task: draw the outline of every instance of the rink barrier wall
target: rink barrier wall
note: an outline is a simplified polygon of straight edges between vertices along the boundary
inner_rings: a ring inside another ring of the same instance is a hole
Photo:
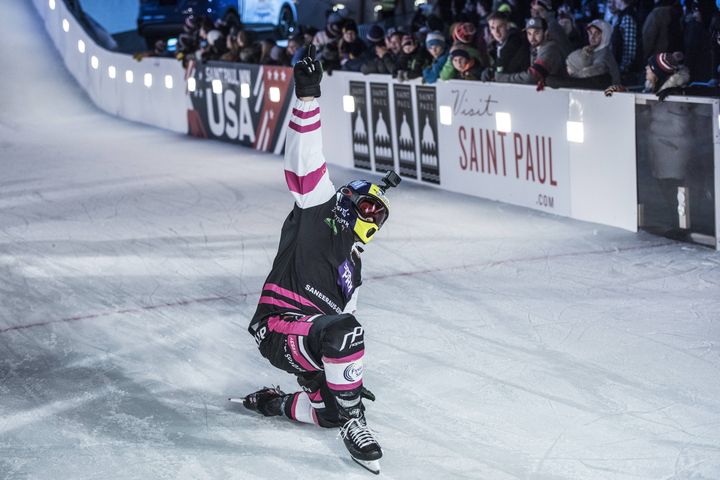
[[[392,167],[405,178],[448,190],[632,231],[638,230],[638,186],[636,156],[636,103],[655,101],[655,97],[620,93],[609,98],[596,91],[548,89],[538,93],[534,86],[448,81],[429,86],[414,82],[397,83],[387,76],[337,72],[324,77],[320,102],[325,129],[324,150],[328,162],[350,168],[381,173]],[[33,0],[48,32],[71,74],[97,106],[113,115],[177,132],[229,141],[278,154],[282,152],[293,90],[291,68],[211,62],[185,71],[176,59],[150,57],[138,62],[129,55],[108,51],[95,44],[61,0]],[[713,141],[715,181],[715,248],[719,248],[717,228],[720,223],[720,174],[717,99],[673,98],[677,101],[708,103],[713,110]]]

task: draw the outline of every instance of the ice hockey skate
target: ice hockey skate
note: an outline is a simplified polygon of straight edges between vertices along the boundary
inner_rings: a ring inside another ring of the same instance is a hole
[[[282,408],[283,398],[287,395],[278,387],[265,387],[258,391],[241,398],[232,397],[228,399],[230,402],[243,404],[244,408],[260,413],[265,416],[278,416],[282,414]]]
[[[355,418],[351,418],[340,428],[340,435],[353,460],[361,466],[374,474],[380,474],[380,465],[379,460],[382,456],[382,451],[380,446],[367,425],[364,416]]]

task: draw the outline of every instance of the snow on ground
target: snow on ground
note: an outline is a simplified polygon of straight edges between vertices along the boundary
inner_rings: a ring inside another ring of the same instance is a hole
[[[292,391],[293,379],[262,360],[246,328],[277,246],[280,225],[291,206],[279,159],[225,144],[197,140],[111,118],[93,107],[64,70],[28,1],[13,0],[3,7],[7,28],[0,31],[0,51],[5,65],[0,83],[0,479],[160,479],[371,478],[348,459],[335,432],[257,416],[228,405],[225,398],[274,383]],[[406,182],[392,193],[393,210],[389,222],[364,254],[365,281],[358,315],[367,332],[366,383],[378,396],[367,415],[384,446],[383,479],[677,479],[720,479],[720,276],[716,251],[444,192]],[[332,169],[336,185],[356,176],[353,171]]]

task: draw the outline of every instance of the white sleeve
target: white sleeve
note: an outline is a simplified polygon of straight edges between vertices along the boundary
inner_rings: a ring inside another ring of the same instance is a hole
[[[325,160],[322,150],[322,137],[319,106],[316,100],[306,102],[296,99],[292,111],[287,131],[284,160],[285,176],[288,187],[300,208],[309,208],[324,203],[334,195],[336,190],[329,177]]]
[[[357,308],[357,303],[359,288],[361,287],[357,287],[354,291],[350,299],[347,303],[342,313],[347,313],[354,314]]]

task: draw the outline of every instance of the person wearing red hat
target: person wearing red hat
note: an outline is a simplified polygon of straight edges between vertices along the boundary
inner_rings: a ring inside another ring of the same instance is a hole
[[[483,68],[489,63],[482,58],[487,55],[482,55],[480,51],[476,48],[476,41],[477,29],[472,23],[466,22],[464,23],[457,23],[453,29],[453,44],[450,50],[450,54],[457,48],[461,48],[465,50],[473,60]],[[453,65],[452,58],[449,56],[440,73],[440,79],[444,80],[448,80],[459,77],[457,71]]]

